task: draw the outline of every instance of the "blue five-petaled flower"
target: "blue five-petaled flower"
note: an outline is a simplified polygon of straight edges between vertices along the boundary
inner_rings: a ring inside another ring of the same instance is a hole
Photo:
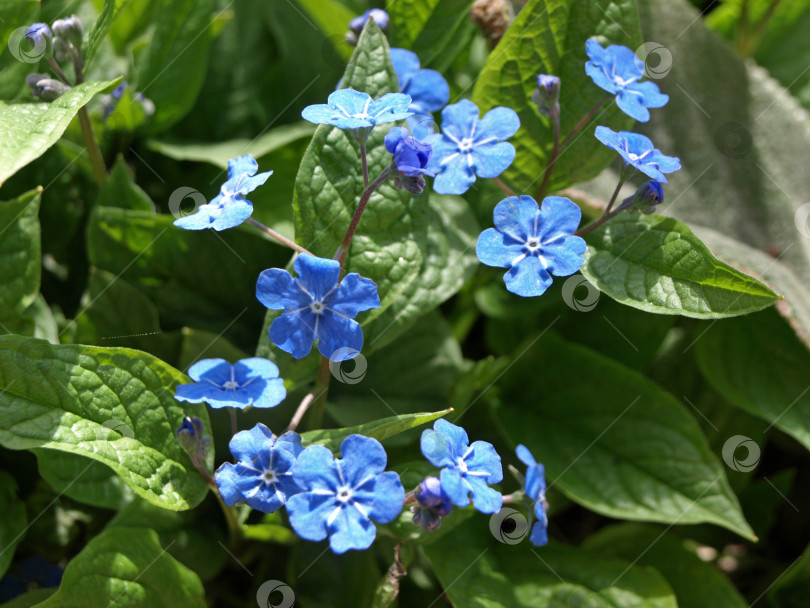
[[[294,278],[285,270],[274,268],[263,271],[259,277],[256,289],[256,297],[266,308],[285,311],[272,322],[269,332],[271,341],[298,360],[310,353],[313,342],[317,340],[320,353],[334,361],[341,361],[353,358],[359,353],[363,344],[362,327],[353,319],[359,312],[379,307],[380,303],[376,283],[355,273],[348,274],[339,282],[340,268],[339,261],[302,254],[295,259],[294,268],[300,278]]]
[[[301,491],[292,474],[292,468],[302,449],[300,436],[294,432],[288,432],[276,438],[264,424],[259,423],[250,430],[237,433],[233,436],[229,444],[230,451],[237,460],[236,464],[223,463],[215,473],[216,484],[224,503],[228,506],[243,501],[253,509],[266,513],[275,512],[292,496]]]
[[[552,284],[551,274],[558,276],[567,276],[577,272],[584,262],[582,255],[586,250],[586,243],[581,237],[573,235],[581,220],[581,211],[575,203],[564,197],[546,197],[540,209],[533,197],[508,197],[497,204],[494,210],[494,228],[485,229],[478,238],[476,253],[482,263],[493,267],[510,268],[503,278],[507,288],[511,292],[524,297],[539,296]]]
[[[253,204],[246,199],[246,195],[265,183],[272,171],[257,174],[258,164],[251,154],[246,154],[228,161],[228,180],[223,183],[219,194],[208,203],[200,206],[196,213],[179,218],[173,222],[175,226],[190,230],[197,230],[209,228],[219,231],[237,226],[249,218],[253,210]]]
[[[455,506],[464,507],[470,504],[470,493],[475,507],[480,512],[491,514],[499,511],[504,503],[502,494],[488,485],[500,482],[503,477],[501,459],[491,444],[484,441],[477,441],[470,445],[466,431],[462,428],[439,418],[432,429],[423,430],[420,444],[423,455],[434,466],[441,467],[440,478],[442,489]]]
[[[615,132],[605,126],[597,126],[595,132],[596,138],[610,148],[618,152],[626,163],[659,182],[668,183],[664,173],[671,173],[681,168],[679,157],[665,156],[661,151],[655,148],[651,140],[643,135],[626,131]]]
[[[421,139],[433,132],[433,119],[431,113],[442,109],[449,101],[449,87],[447,82],[439,72],[431,69],[420,69],[420,62],[418,56],[414,53],[405,49],[397,48],[390,48],[390,54],[393,66],[397,74],[401,92],[413,98],[409,109],[415,114],[407,120],[408,125],[417,137]]]
[[[191,403],[207,402],[213,408],[231,407],[244,409],[249,406],[263,408],[275,407],[287,396],[277,365],[264,358],[249,358],[240,360],[233,365],[223,359],[201,359],[189,368],[188,374],[195,382],[178,385],[175,394],[175,399]]]
[[[522,445],[518,445],[516,453],[520,461],[527,466],[525,481],[525,494],[532,501],[534,514],[536,520],[532,526],[530,540],[536,546],[546,545],[548,541],[547,531],[548,523],[547,514],[548,504],[545,497],[546,485],[543,465],[537,463],[528,448]]]
[[[291,526],[300,537],[313,541],[320,541],[328,537],[332,551],[339,554],[351,549],[367,549],[376,537],[375,523],[389,523],[398,517],[404,504],[405,492],[398,475],[394,472],[385,472],[387,456],[379,440],[358,435],[349,435],[341,444],[342,459],[335,459],[327,447],[316,445],[306,448],[298,457],[293,468],[294,478],[303,491],[288,500],[287,509]]]
[[[428,168],[435,173],[434,190],[441,194],[464,194],[474,182],[476,177],[493,178],[501,174],[514,161],[515,149],[510,143],[502,141],[514,135],[520,125],[517,113],[510,108],[498,107],[491,110],[481,119],[476,105],[466,99],[448,106],[442,111],[442,134],[434,133],[424,140],[433,147],[433,156]]]
[[[586,43],[586,50],[590,59],[585,65],[586,72],[597,86],[616,96],[617,105],[624,113],[641,122],[647,122],[650,117],[648,109],[663,107],[669,100],[668,95],[660,93],[658,86],[650,81],[638,82],[644,75],[643,65],[628,46],[610,45],[605,49],[594,39],[589,39]]]
[[[302,117],[308,121],[318,124],[329,124],[342,129],[354,130],[361,129],[370,129],[379,124],[399,121],[411,116],[412,112],[408,110],[411,103],[411,98],[401,93],[389,93],[376,100],[372,99],[370,95],[351,89],[339,89],[329,95],[327,104],[317,104],[306,107],[302,112]]]

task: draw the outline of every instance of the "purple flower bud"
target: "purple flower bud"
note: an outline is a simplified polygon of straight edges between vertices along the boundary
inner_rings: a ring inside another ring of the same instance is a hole
[[[537,79],[538,87],[532,95],[532,99],[536,104],[541,114],[546,116],[550,116],[552,109],[558,106],[559,102],[560,84],[561,82],[558,76],[540,74]]]
[[[412,506],[413,518],[413,523],[422,527],[428,531],[433,531],[441,525],[441,518],[449,514],[452,508],[452,502],[442,489],[440,479],[430,476],[424,479],[414,492],[418,505]]]
[[[634,208],[646,214],[651,214],[655,211],[655,207],[664,201],[664,195],[662,185],[657,180],[651,180],[646,182],[630,197],[624,200],[623,204],[630,205]]]
[[[396,126],[385,136],[385,145],[387,150],[393,154],[391,173],[395,187],[417,194],[421,193],[425,184],[424,176],[435,176],[432,172],[427,169],[428,164],[432,155],[432,147],[428,144],[421,142],[409,135],[407,130]]]
[[[28,27],[25,33],[25,38],[36,45],[42,41],[44,42],[52,40],[52,34],[50,29],[46,23],[35,23]]]
[[[185,451],[194,459],[198,458],[203,461],[207,454],[207,448],[210,444],[210,437],[204,434],[204,427],[202,421],[198,418],[185,417],[176,432],[176,437]]]

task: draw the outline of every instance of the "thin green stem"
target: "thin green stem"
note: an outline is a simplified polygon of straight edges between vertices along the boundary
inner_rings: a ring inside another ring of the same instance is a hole
[[[619,180],[610,200],[607,205],[602,215],[596,220],[587,226],[576,231],[574,235],[579,236],[583,236],[595,230],[601,226],[607,221],[611,219],[632,206],[632,201],[626,201],[616,209],[612,210],[614,204],[623,185],[627,179],[629,170],[626,165],[620,174]]]
[[[367,157],[366,142],[364,141],[360,143],[360,148],[362,165],[364,182],[364,189],[367,189],[369,185],[368,167],[367,162]]]
[[[226,506],[216,486],[214,486],[214,493],[217,498],[225,518],[229,534],[229,544],[232,548],[242,537],[241,527],[237,518],[236,508],[233,506]]]
[[[591,119],[602,106],[604,104],[604,100],[600,100],[575,126],[563,139],[561,144],[561,148],[564,148],[571,140],[574,136],[586,126]]]
[[[87,149],[90,162],[94,177],[98,186],[103,186],[107,179],[107,170],[100,150],[97,143],[86,107],[86,105],[79,110],[78,115],[84,143]]]
[[[251,225],[257,228],[278,242],[300,253],[305,253],[310,255],[314,255],[306,249],[277,232],[254,219],[251,217],[246,221]]]
[[[327,357],[321,355],[316,380],[315,387],[312,392],[314,397],[309,407],[310,411],[307,427],[311,430],[317,429],[322,426],[325,405],[331,378],[331,374],[329,365],[330,361]]]
[[[53,57],[49,57],[48,60],[49,64],[54,71],[58,78],[66,85],[71,86],[71,84],[62,70],[58,64]]]
[[[340,275],[342,279],[345,268],[345,263],[352,240],[371,195],[382,183],[388,179],[390,171],[390,167],[386,167],[374,181],[372,184],[365,189],[356,208],[350,224],[339,247],[332,258],[340,262]]]
[[[285,432],[295,431],[300,423],[303,417],[315,399],[317,399],[322,391],[326,390],[326,387],[317,392],[315,389],[306,395],[299,405],[290,422]]]
[[[550,115],[553,133],[553,146],[551,155],[548,166],[546,168],[539,190],[538,199],[542,200],[546,193],[559,155],[560,145],[560,108],[558,103],[551,108]]]
[[[603,214],[603,215],[608,214],[611,210],[614,203],[625,181],[620,175],[620,178],[610,200],[609,201]]]

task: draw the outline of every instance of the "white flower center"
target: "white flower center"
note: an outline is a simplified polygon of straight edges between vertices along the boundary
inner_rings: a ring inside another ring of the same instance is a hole
[[[323,302],[319,301],[320,300],[315,300],[310,304],[310,308],[313,313],[318,314],[322,313],[325,307],[324,306]]]
[[[227,390],[233,390],[239,387],[239,383],[233,380],[228,380],[230,381],[226,381],[223,385],[223,388]]]
[[[538,239],[536,238],[531,238],[527,240],[526,246],[530,252],[534,252],[535,251],[540,247],[540,243]]]
[[[263,481],[267,484],[272,484],[278,481],[275,471],[271,470],[265,470],[262,475]]]
[[[472,138],[467,137],[462,139],[459,143],[459,150],[462,152],[467,152],[473,147],[473,143]]]
[[[344,503],[349,501],[351,499],[352,495],[351,489],[347,486],[343,486],[338,489],[336,496],[337,500]]]
[[[467,473],[468,469],[467,465],[463,458],[459,457],[457,460],[457,467],[461,474]]]

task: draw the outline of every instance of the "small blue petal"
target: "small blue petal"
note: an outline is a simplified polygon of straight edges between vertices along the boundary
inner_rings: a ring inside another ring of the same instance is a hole
[[[480,262],[489,266],[503,268],[507,268],[511,267],[513,261],[523,253],[523,244],[516,241],[508,235],[493,228],[485,229],[480,235],[476,247],[476,254]]]
[[[680,169],[680,163],[679,158],[666,156],[659,150],[654,148],[652,141],[644,135],[625,131],[615,132],[605,126],[596,126],[595,135],[602,143],[618,152],[626,163],[656,180],[663,183],[668,183],[664,174]]]

